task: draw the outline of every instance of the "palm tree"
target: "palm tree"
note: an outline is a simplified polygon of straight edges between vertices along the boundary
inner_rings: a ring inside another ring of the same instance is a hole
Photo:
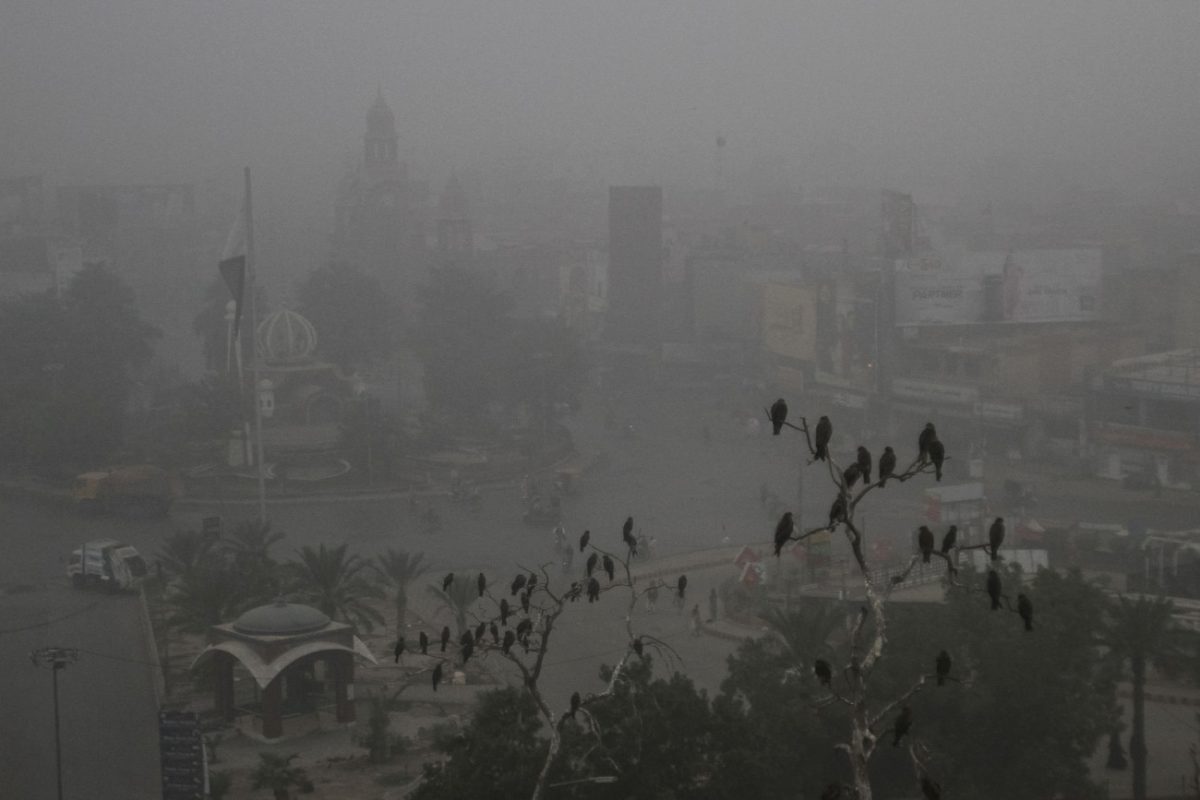
[[[846,623],[846,615],[835,602],[818,599],[805,599],[788,611],[773,606],[765,610],[760,616],[778,637],[805,666],[809,666],[821,652],[827,648],[827,644],[832,635]]]
[[[362,574],[369,563],[354,555],[347,555],[348,544],[328,548],[322,544],[316,549],[306,546],[299,551],[300,559],[290,565],[294,575],[292,591],[297,598],[314,606],[332,618],[344,621],[368,631],[372,630],[374,625],[383,623],[383,616],[365,601],[382,597],[383,593]]]
[[[172,578],[186,579],[194,570],[212,558],[212,540],[196,531],[181,531],[168,536],[155,556],[163,569]]]
[[[291,762],[298,757],[297,753],[286,757],[268,752],[259,752],[260,762],[251,776],[253,790],[267,789],[272,791],[275,800],[290,800],[292,787],[307,792],[312,790],[312,782],[303,768],[292,766]]]
[[[427,590],[430,595],[439,601],[442,606],[454,614],[459,635],[468,630],[467,615],[473,603],[479,599],[478,590],[474,581],[457,579],[450,586],[446,592],[436,585],[428,585]]]
[[[1177,669],[1185,653],[1181,637],[1182,631],[1175,623],[1172,616],[1174,607],[1171,601],[1163,597],[1153,598],[1143,595],[1134,600],[1121,595],[1109,609],[1105,643],[1118,664],[1129,663],[1132,688],[1132,718],[1129,753],[1132,769],[1132,788],[1134,800],[1146,800],[1147,751],[1145,741],[1145,695],[1146,670],[1148,665],[1168,672]]]
[[[252,587],[256,596],[264,600],[276,596],[279,588],[278,565],[271,556],[271,548],[285,538],[284,533],[272,531],[270,521],[247,520],[237,524],[223,544],[223,552],[230,558],[235,569],[247,587]]]
[[[424,553],[411,554],[406,551],[389,548],[385,553],[378,555],[374,567],[381,579],[393,588],[396,614],[396,628],[397,638],[403,638],[407,604],[407,591],[410,581],[425,573],[428,566],[423,563]]]
[[[238,576],[222,562],[214,560],[194,568],[176,582],[167,596],[167,602],[173,611],[168,621],[185,632],[201,633],[207,631],[209,627],[229,621],[246,608],[248,598],[244,591],[245,587]]]

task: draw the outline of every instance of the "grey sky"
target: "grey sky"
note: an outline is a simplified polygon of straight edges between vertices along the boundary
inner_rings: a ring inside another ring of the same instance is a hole
[[[870,3],[600,1],[470,2],[131,0],[0,0],[0,173],[45,171],[53,181],[227,180],[233,186],[240,164],[255,164],[265,182],[325,182],[356,149],[365,109],[380,84],[398,115],[404,155],[430,173],[512,159],[614,180],[708,180],[716,132],[728,136],[730,169],[742,170],[765,158],[799,180],[844,180],[960,189],[988,158],[1005,154],[1072,161],[1096,170],[1097,180],[1151,180],[1197,162],[1200,117],[1200,5],[1194,2]]]

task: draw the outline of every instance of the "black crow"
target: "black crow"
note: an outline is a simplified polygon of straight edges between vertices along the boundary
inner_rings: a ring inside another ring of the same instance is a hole
[[[514,632],[510,630],[505,631],[501,648],[503,653],[507,654],[510,652],[511,648],[514,643],[516,638]]]
[[[857,449],[856,457],[856,461],[862,476],[864,483],[871,484],[871,476],[873,460],[870,452],[865,447],[860,445]]]
[[[991,610],[997,610],[1001,608],[1001,602],[1002,588],[1000,576],[995,570],[990,569],[987,576],[986,583],[987,592],[991,601]]]
[[[828,448],[832,435],[832,424],[827,416],[821,416],[816,427],[815,433],[814,454],[816,459],[824,461],[829,457]]]
[[[956,545],[957,533],[957,525],[951,525],[944,536],[941,545],[941,553],[948,556],[950,552]]]
[[[432,685],[433,691],[437,692],[437,688],[442,679],[442,664],[439,662],[435,667],[432,674]]]
[[[579,543],[579,551],[582,552],[584,551],[590,539],[590,529],[584,531],[580,538]]]
[[[1024,623],[1025,631],[1033,631],[1033,606],[1031,600],[1023,593],[1018,593],[1017,600],[1018,612]]]
[[[780,519],[775,529],[774,536],[774,550],[777,557],[781,554],[781,549],[791,538],[794,528],[793,516],[792,512],[785,512]]]
[[[615,566],[610,556],[605,554],[602,559],[602,565],[609,578],[610,582],[614,579],[615,570]]]
[[[588,602],[591,603],[595,602],[599,599],[600,591],[600,583],[594,578],[590,578],[587,585]]]
[[[507,599],[502,598],[500,602],[499,608],[501,624],[503,626],[507,626],[507,620],[511,612],[510,604]]]
[[[599,554],[594,552],[588,557],[586,564],[586,573],[589,578],[591,577],[593,572],[599,561]]]
[[[426,655],[428,654],[429,639],[427,635],[423,630],[419,634],[419,647],[421,654]]]
[[[454,577],[453,573],[448,573],[444,578],[442,582],[442,591],[444,592],[448,591],[449,588],[453,581]]]
[[[892,476],[895,470],[896,464],[896,456],[891,446],[886,446],[879,460],[878,468],[878,472],[881,488],[886,485],[886,480]]]
[[[399,638],[396,643],[393,651],[394,655],[394,663],[398,663],[405,648],[405,642],[403,638]]]
[[[845,520],[847,508],[846,497],[840,491],[830,508],[829,515],[829,523],[828,527],[833,528],[837,523]]]
[[[938,687],[944,685],[945,680],[949,673],[952,665],[952,660],[950,654],[945,650],[940,651],[935,660],[937,683]]]
[[[526,588],[530,593],[538,582],[538,577],[536,573],[531,572],[526,583]]]
[[[929,457],[933,464],[935,469],[935,478],[939,483],[942,478],[942,472],[945,455],[944,445],[939,440],[935,439],[929,444],[928,451]]]
[[[1003,518],[997,516],[989,528],[989,548],[992,561],[999,561],[999,550],[1005,538],[1005,527]]]
[[[636,655],[640,657],[644,657],[644,644],[641,637],[637,637],[633,640],[632,647]]]
[[[681,575],[677,581],[677,595],[680,600],[684,599],[688,580],[686,575]]]
[[[935,427],[932,422],[927,422],[919,435],[918,442],[918,458],[920,463],[923,464],[928,460],[929,452],[929,447],[932,442],[937,440],[937,435]]]
[[[926,525],[920,525],[918,533],[918,546],[922,559],[923,563],[929,563],[934,549],[934,542],[935,538],[933,533]]]
[[[770,418],[773,428],[773,435],[779,435],[786,421],[788,410],[787,404],[783,398],[779,398],[774,402],[770,408]]]
[[[519,591],[525,586],[527,580],[525,575],[519,573],[513,580],[510,587],[511,591],[511,596],[516,596]]]
[[[842,474],[843,480],[847,488],[852,488],[861,476],[861,467],[855,462],[846,467]]]
[[[486,588],[486,579],[485,575],[481,572],[477,579],[477,585],[479,597],[481,597],[484,595]]]
[[[451,635],[450,630],[448,626],[444,626],[442,630],[440,640],[441,648],[441,652],[445,652],[447,646]]]
[[[464,665],[470,657],[473,652],[475,641],[470,631],[465,631],[460,638],[460,651]]]
[[[630,515],[623,524],[622,533],[622,538],[628,549],[630,557],[637,556],[637,540],[633,533],[633,519]]]
[[[902,707],[900,713],[896,719],[893,730],[894,732],[893,746],[898,747],[904,735],[908,732],[911,727],[913,719],[913,713],[911,708],[907,705]]]
[[[832,675],[831,665],[826,661],[822,659],[817,659],[814,663],[813,671],[821,684],[827,686],[831,685]]]
[[[581,705],[581,695],[576,691],[571,695],[570,702],[570,714],[572,718],[574,718]]]

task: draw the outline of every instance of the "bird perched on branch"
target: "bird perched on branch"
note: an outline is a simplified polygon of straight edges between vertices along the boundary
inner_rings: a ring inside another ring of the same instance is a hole
[[[484,595],[486,588],[486,579],[485,575],[481,572],[477,579],[477,584],[478,594],[480,598]]]
[[[634,639],[632,643],[632,647],[636,655],[640,658],[644,658],[644,644],[642,638],[639,636]]]
[[[1017,602],[1018,612],[1024,623],[1025,631],[1029,632],[1033,630],[1033,606],[1031,600],[1023,593],[1019,593],[1017,597]]]
[[[879,460],[878,467],[878,473],[881,488],[885,487],[887,479],[891,477],[894,473],[896,465],[896,456],[891,446],[885,446],[884,451]]]
[[[934,549],[934,542],[935,538],[933,533],[926,525],[920,525],[918,532],[918,546],[922,559],[923,563],[929,563]]]
[[[584,551],[590,539],[590,530],[585,530],[581,536],[579,542],[579,551],[582,552]]]
[[[1000,560],[999,551],[1005,537],[1005,527],[1003,518],[997,516],[989,528],[989,541],[988,548],[992,562]]]
[[[677,581],[677,595],[680,600],[683,600],[685,596],[685,591],[687,586],[688,580],[686,575],[681,575]]]
[[[776,557],[780,556],[782,547],[789,541],[792,535],[794,528],[793,514],[789,511],[784,513],[777,524],[774,534],[774,550]]]
[[[427,635],[423,630],[419,634],[419,648],[422,655],[427,655],[428,653],[429,639]]]
[[[933,464],[935,469],[935,477],[936,481],[940,482],[942,478],[942,470],[945,457],[945,452],[944,445],[936,438],[929,444],[928,451],[929,457]]]
[[[586,569],[586,574],[590,579],[599,561],[599,553],[593,552],[588,558],[585,565]]]
[[[937,440],[937,435],[935,426],[931,422],[927,422],[918,437],[918,460],[922,465],[927,462],[929,455],[929,447],[932,442]]]
[[[403,638],[399,638],[396,643],[393,651],[394,655],[394,663],[398,663],[402,654],[403,654],[405,647],[405,642]]]
[[[893,728],[894,732],[893,746],[898,747],[902,739],[910,729],[913,721],[913,713],[911,707],[906,705],[902,707],[901,711],[896,720]]]
[[[614,579],[615,569],[614,563],[611,557],[607,554],[602,557],[602,565],[609,578],[610,582]]]
[[[847,488],[852,488],[858,480],[862,473],[859,464],[855,462],[850,464],[844,469],[842,474],[843,480]]]
[[[444,578],[442,582],[442,591],[447,592],[454,579],[453,573],[448,573]]]
[[[510,587],[511,592],[511,596],[516,596],[521,589],[525,586],[527,580],[525,575],[519,573],[513,580]]]
[[[787,419],[788,409],[786,402],[783,398],[779,398],[771,405],[769,415],[773,430],[773,435],[779,435]]]
[[[526,588],[527,592],[531,592],[535,586],[538,582],[538,578],[537,573],[531,572],[527,580],[526,584]]]
[[[474,651],[475,641],[470,631],[465,631],[460,638],[460,651],[464,666]]]
[[[501,649],[504,654],[509,654],[510,650],[516,639],[515,633],[511,630],[507,630],[504,634]]]
[[[998,610],[1001,608],[1002,586],[1001,580],[999,574],[993,569],[989,569],[986,581],[986,589],[991,601],[991,610]]]
[[[847,509],[846,496],[840,491],[830,508],[829,515],[829,528],[833,528],[837,523],[846,520]]]
[[[857,449],[856,458],[856,462],[862,476],[864,483],[871,484],[871,476],[873,460],[870,451],[864,446],[860,445]]]
[[[637,556],[637,540],[633,534],[633,527],[634,525],[632,516],[628,516],[623,526],[622,531],[622,538],[628,549],[630,557]]]
[[[935,667],[938,686],[943,686],[952,666],[952,658],[946,650],[941,650],[937,656],[935,662]]]
[[[499,605],[500,618],[502,626],[507,626],[507,620],[511,612],[511,608],[507,599],[502,598]]]
[[[831,685],[832,675],[831,666],[828,661],[822,659],[818,659],[814,662],[813,671],[820,684],[827,686]]]
[[[595,602],[599,599],[600,591],[600,583],[594,578],[590,578],[587,585],[587,590],[588,602],[591,603]]]
[[[442,664],[439,662],[435,667],[432,673],[432,688],[435,693],[442,679]]]
[[[828,417],[823,415],[818,421],[815,432],[814,447],[814,455],[816,460],[826,461],[828,457],[828,447],[832,437],[832,424]]]
[[[957,538],[957,525],[951,525],[944,536],[941,545],[941,553],[947,556],[955,546]]]
[[[441,652],[445,652],[447,646],[451,635],[450,630],[448,626],[444,626],[441,633],[440,641],[441,649],[440,647]]]
[[[570,709],[569,713],[572,718],[574,718],[581,705],[581,697],[578,691],[575,691],[570,698]]]

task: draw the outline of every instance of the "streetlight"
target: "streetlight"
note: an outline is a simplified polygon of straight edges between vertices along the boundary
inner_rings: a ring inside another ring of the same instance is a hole
[[[62,800],[63,796],[61,761],[61,747],[58,690],[58,672],[78,660],[78,650],[74,648],[50,647],[44,647],[30,653],[31,660],[36,667],[50,667],[52,674],[54,717],[57,798]]]
[[[595,776],[591,777],[551,784],[546,788],[555,788],[588,783],[589,784],[611,784],[618,781],[618,776]]]

